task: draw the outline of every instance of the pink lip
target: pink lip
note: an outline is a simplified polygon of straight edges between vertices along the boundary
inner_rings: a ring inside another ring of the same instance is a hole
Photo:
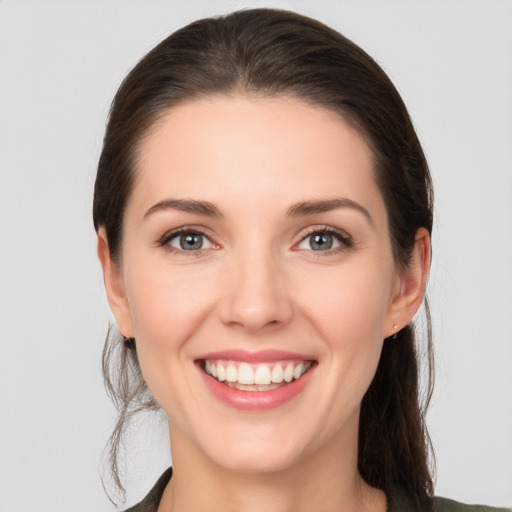
[[[200,356],[195,360],[226,360],[253,363],[267,363],[286,360],[310,361],[314,358],[291,352],[268,349],[256,352],[249,352],[241,350],[228,350],[208,353]]]
[[[276,408],[284,404],[292,399],[300,393],[306,386],[310,380],[316,366],[315,364],[303,375],[300,378],[273,390],[265,391],[245,391],[232,388],[218,381],[204,371],[200,363],[197,367],[204,381],[212,394],[220,401],[229,406],[240,410],[251,411],[264,411]],[[224,359],[227,353],[223,353],[221,358],[217,353],[215,357],[207,357],[204,359]],[[238,360],[238,358],[232,358],[233,354],[231,351],[226,359]],[[296,354],[291,357],[289,353],[285,359],[297,359]],[[280,357],[274,360],[283,359]]]

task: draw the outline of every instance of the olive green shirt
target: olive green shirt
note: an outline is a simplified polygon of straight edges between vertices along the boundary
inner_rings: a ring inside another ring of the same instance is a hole
[[[172,468],[169,468],[159,479],[145,498],[138,504],[126,510],[125,512],[156,512],[162,496],[165,489],[172,476]],[[433,508],[434,512],[512,512],[512,508],[499,508],[477,505],[467,505],[451,500],[443,498],[435,497],[433,501]],[[414,507],[405,496],[398,492],[388,496],[388,512],[415,512]]]

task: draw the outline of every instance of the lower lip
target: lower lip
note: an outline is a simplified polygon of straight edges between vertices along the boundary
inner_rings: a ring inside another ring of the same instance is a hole
[[[314,370],[315,366],[314,363],[309,370],[298,379],[272,390],[264,391],[245,391],[230,387],[220,382],[206,373],[199,364],[198,367],[203,379],[211,392],[215,397],[228,406],[241,410],[252,411],[262,411],[274,409],[282,405],[291,400],[301,392],[308,383]]]

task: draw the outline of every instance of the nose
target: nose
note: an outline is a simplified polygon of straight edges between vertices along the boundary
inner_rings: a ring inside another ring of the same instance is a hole
[[[276,329],[285,325],[291,320],[293,313],[292,303],[284,272],[279,267],[278,263],[268,255],[260,255],[245,257],[241,256],[231,261],[229,272],[225,277],[226,291],[220,305],[220,313],[221,319],[225,324],[242,329],[252,333]]]

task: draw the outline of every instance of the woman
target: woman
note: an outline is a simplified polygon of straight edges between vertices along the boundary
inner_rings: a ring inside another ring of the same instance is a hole
[[[317,22],[295,14],[270,10],[252,10],[194,23],[165,39],[132,70],[118,91],[111,110],[95,187],[94,220],[108,298],[124,343],[112,332],[105,347],[104,371],[120,373],[108,382],[122,412],[113,440],[113,453],[125,422],[139,407],[162,408],[168,417],[173,465],[135,511],[252,510],[466,510],[461,504],[433,498],[427,436],[418,391],[418,365],[411,322],[423,299],[430,263],[430,237],[432,226],[432,192],[427,163],[402,100],[385,74],[366,53],[339,34]]]

